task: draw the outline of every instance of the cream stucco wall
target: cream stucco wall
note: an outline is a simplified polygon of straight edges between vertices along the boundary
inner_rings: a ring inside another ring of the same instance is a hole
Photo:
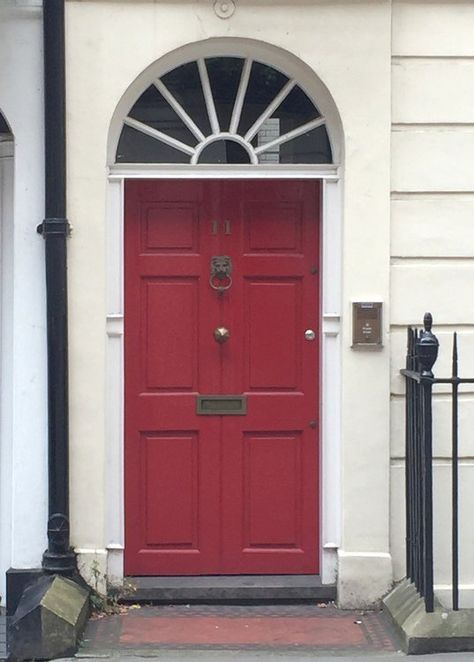
[[[108,543],[105,496],[108,467],[106,461],[106,267],[107,137],[114,112],[124,92],[145,69],[165,55],[188,44],[219,38],[250,40],[266,43],[271,51],[287,53],[289,62],[300,61],[302,70],[309,67],[329,91],[342,122],[343,157],[340,172],[343,178],[342,367],[342,451],[341,484],[337,486],[342,502],[341,539],[339,543],[339,597],[344,606],[370,604],[388,590],[392,579],[389,539],[389,370],[390,360],[388,328],[390,219],[390,84],[391,8],[389,0],[271,3],[261,0],[240,0],[233,18],[223,21],[214,14],[211,1],[182,2],[122,1],[67,1],[68,150],[68,214],[75,230],[69,248],[71,456],[71,502],[72,538],[86,566],[95,553],[102,559]],[[356,352],[351,349],[351,304],[352,300],[382,300],[385,305],[384,348],[377,352]]]
[[[404,386],[398,371],[403,362],[406,324],[420,325],[424,311],[431,310],[441,347],[439,359],[434,369],[436,376],[449,376],[453,330],[458,330],[461,375],[474,376],[474,306],[471,293],[474,276],[474,39],[474,6],[472,2],[411,2],[396,0],[393,5],[392,102],[391,288],[392,292],[391,315],[392,348],[391,413],[392,437],[391,464],[391,546],[394,562],[394,574],[397,579],[404,575]],[[450,452],[450,406],[446,388],[436,387],[433,410],[435,427],[434,454],[435,587],[449,606],[451,505]],[[474,479],[472,428],[474,421],[474,389],[463,386],[460,407],[460,563],[461,605],[474,606],[474,538],[470,521],[474,505],[473,483]]]

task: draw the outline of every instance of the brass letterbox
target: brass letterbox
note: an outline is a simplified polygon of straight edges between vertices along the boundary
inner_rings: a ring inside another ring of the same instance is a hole
[[[242,395],[198,395],[196,401],[196,414],[201,415],[246,415],[247,411],[247,397]]]

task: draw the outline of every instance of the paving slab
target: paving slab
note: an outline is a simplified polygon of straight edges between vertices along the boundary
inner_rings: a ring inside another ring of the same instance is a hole
[[[269,656],[312,657],[326,653],[332,656],[358,653],[367,656],[395,653],[400,649],[395,629],[381,611],[342,611],[331,605],[305,605],[262,605],[258,606],[228,605],[181,605],[132,608],[126,613],[91,620],[88,625],[77,657],[92,658],[125,656],[160,657],[168,656],[172,659],[189,658],[193,655],[203,660],[216,659],[239,659],[246,655]]]

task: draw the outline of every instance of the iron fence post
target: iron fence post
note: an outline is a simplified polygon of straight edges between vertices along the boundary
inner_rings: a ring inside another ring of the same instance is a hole
[[[421,375],[420,380],[422,403],[422,448],[421,461],[422,475],[423,545],[423,592],[427,612],[433,612],[434,608],[433,573],[433,505],[432,472],[432,393],[433,375],[432,368],[437,359],[439,344],[438,340],[431,330],[433,321],[431,313],[426,313],[423,320],[424,330],[420,332],[419,338],[416,344],[416,351]]]

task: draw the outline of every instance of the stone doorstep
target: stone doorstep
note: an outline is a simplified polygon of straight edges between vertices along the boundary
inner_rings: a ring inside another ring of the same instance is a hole
[[[332,601],[336,599],[336,585],[323,585],[319,575],[262,575],[260,576],[210,576],[188,577],[127,577],[125,581],[134,587],[129,595],[122,598],[122,602],[146,602],[170,604],[177,603],[194,603],[241,602],[246,603],[271,601],[280,602],[296,602],[309,600],[319,602]]]
[[[435,612],[426,614],[424,601],[419,595],[414,585],[405,579],[392,590],[383,601],[385,610],[392,620],[401,635],[405,652],[409,655],[450,652],[469,652],[474,651],[474,609],[463,609],[456,612],[445,609],[435,600]]]

